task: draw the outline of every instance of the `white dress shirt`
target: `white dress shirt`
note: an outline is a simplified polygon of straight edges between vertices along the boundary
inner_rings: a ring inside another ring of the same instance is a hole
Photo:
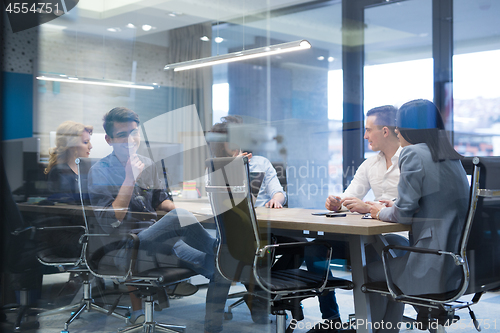
[[[371,188],[374,194],[374,200],[391,200],[398,197],[398,187],[400,173],[398,165],[399,157],[402,148],[400,146],[391,160],[392,164],[388,169],[386,166],[386,161],[384,153],[380,152],[376,155],[368,158],[361,164],[357,170],[351,183],[340,197],[342,198],[351,197],[356,197],[362,200]]]
[[[267,202],[271,200],[276,193],[281,192],[285,197],[285,204],[286,202],[286,194],[278,179],[276,170],[268,159],[262,156],[257,156],[253,155],[249,162],[249,172],[265,172],[265,175],[256,200],[255,205],[257,207],[264,206]]]

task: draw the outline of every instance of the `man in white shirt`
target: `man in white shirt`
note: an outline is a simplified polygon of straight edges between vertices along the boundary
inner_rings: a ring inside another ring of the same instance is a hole
[[[401,149],[395,130],[395,122],[397,109],[393,106],[389,105],[372,109],[367,112],[364,138],[368,140],[370,148],[374,151],[380,151],[377,155],[369,157],[360,165],[347,189],[339,196],[329,195],[324,206],[329,210],[338,211],[345,208],[352,212],[365,213],[370,212],[370,206],[362,200],[371,188],[374,194],[374,200],[392,200],[398,196],[397,186],[399,181],[399,171],[398,162]],[[336,332],[336,328],[341,324],[339,311],[334,290],[326,295],[319,296],[320,310],[325,321],[317,324],[307,333],[320,332]],[[333,250],[332,257],[338,259],[349,258],[346,241],[330,241]],[[314,271],[316,267],[314,263],[321,260],[318,254],[307,251],[305,258],[308,270]]]
[[[329,210],[336,211],[340,210],[343,206],[353,212],[368,213],[371,207],[362,200],[371,188],[373,192],[376,200],[391,200],[397,197],[397,187],[399,180],[399,174],[398,161],[401,148],[397,137],[394,131],[395,115],[397,109],[392,106],[382,106],[368,111],[366,121],[364,138],[368,140],[370,148],[374,151],[380,151],[377,155],[368,158],[358,168],[351,183],[341,196],[336,196],[331,195],[326,199],[325,207]]]

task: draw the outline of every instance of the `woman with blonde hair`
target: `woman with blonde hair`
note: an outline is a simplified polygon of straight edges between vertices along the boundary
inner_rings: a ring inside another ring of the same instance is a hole
[[[57,127],[56,136],[56,146],[50,149],[49,154],[50,154],[49,163],[45,171],[47,175],[48,184],[48,188],[52,194],[49,198],[49,201],[61,203],[76,204],[80,204],[80,199],[78,187],[78,171],[75,159],[81,157],[88,157],[92,148],[90,137],[94,128],[74,121],[65,121]],[[81,248],[79,241],[82,232],[81,228],[76,230],[71,228],[63,229],[58,228],[57,231],[51,231],[41,237],[46,246],[52,249],[51,251],[62,257],[69,257],[74,258],[80,256]],[[45,219],[50,226],[68,226],[83,225],[84,223],[81,212],[76,211],[73,215],[50,216],[50,219]]]
[[[48,184],[49,190],[53,193],[52,200],[68,202],[79,200],[78,183],[78,170],[75,162],[76,158],[83,157],[89,157],[92,146],[90,142],[90,137],[93,131],[93,127],[84,125],[80,123],[72,121],[65,121],[57,128],[56,135],[56,146],[49,151],[50,156],[48,165],[44,172],[48,175]]]

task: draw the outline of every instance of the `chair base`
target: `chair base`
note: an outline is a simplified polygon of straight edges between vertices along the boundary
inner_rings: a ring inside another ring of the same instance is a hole
[[[33,307],[29,305],[29,291],[24,289],[19,291],[20,295],[20,304],[7,305],[2,308],[2,321],[7,321],[6,311],[16,311],[16,318],[14,322],[13,332],[19,332],[25,329],[35,329],[39,328],[39,321],[28,321],[29,314],[37,313],[37,314],[47,310],[46,309]]]
[[[155,322],[153,317],[154,311],[154,305],[153,294],[148,294],[146,298],[144,310],[145,318],[145,322],[143,323],[124,328],[117,330],[121,333],[128,332],[126,333],[137,332],[151,333],[156,332],[179,333],[184,333],[186,328],[185,326],[176,325],[159,323]]]
[[[143,322],[145,323],[135,325],[119,330],[120,333],[124,333],[125,332],[129,333],[134,332],[140,332],[149,333],[158,332],[177,333],[181,333],[185,332],[186,327],[184,326],[173,325],[165,324],[154,322]]]
[[[119,319],[124,319],[127,324],[129,322],[129,318],[126,316],[107,309],[95,303],[91,295],[91,286],[89,281],[85,280],[83,283],[83,292],[84,296],[81,302],[51,310],[38,314],[39,317],[51,315],[70,310],[74,310],[69,318],[65,323],[63,332],[65,333],[69,332],[69,326],[73,321],[79,317],[81,313],[85,311],[89,312],[93,310],[109,315]]]

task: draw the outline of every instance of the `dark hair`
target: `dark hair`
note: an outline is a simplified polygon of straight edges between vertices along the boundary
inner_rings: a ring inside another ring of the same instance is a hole
[[[434,162],[443,161],[447,159],[462,159],[461,155],[455,151],[446,134],[443,120],[439,111],[435,104],[427,100],[419,99],[405,103],[398,111],[396,122],[399,131],[403,138],[411,144],[425,143],[429,148],[432,158]]]
[[[378,107],[370,109],[367,113],[366,117],[372,116],[376,117],[375,125],[383,127],[387,127],[391,130],[389,131],[396,136],[395,130],[396,124],[395,126],[396,118],[397,108],[391,105],[386,105]]]
[[[214,124],[210,132],[227,134],[228,132],[228,124],[241,124],[243,123],[243,119],[239,116],[226,116],[221,118],[221,122]]]
[[[210,132],[215,133],[224,134],[228,134],[228,124],[243,124],[243,119],[239,116],[226,116],[221,118],[221,122],[214,124]],[[225,149],[225,145],[228,140],[227,139],[223,141],[218,141],[210,142],[209,145],[212,151],[212,154],[216,157],[231,157]]]
[[[139,117],[135,112],[125,107],[115,107],[104,115],[103,120],[103,127],[107,135],[112,138],[113,136],[114,122],[130,122],[134,121],[139,125],[140,122]]]

